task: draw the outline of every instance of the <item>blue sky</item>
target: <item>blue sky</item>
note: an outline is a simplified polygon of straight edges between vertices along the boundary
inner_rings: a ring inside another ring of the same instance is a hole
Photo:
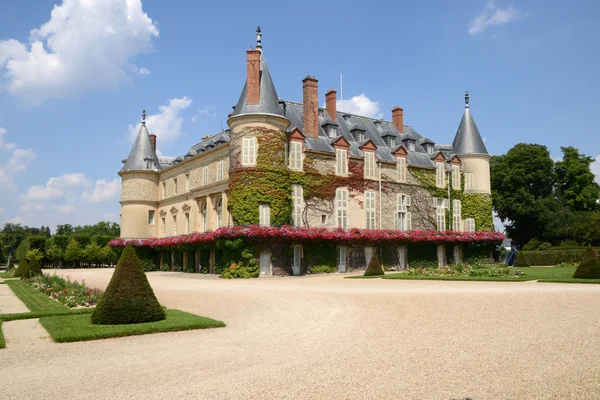
[[[600,132],[595,116],[600,106],[600,80],[597,73],[600,56],[600,2],[579,0],[568,7],[557,1],[415,1],[327,2],[208,2],[141,0],[53,0],[4,0],[0,5],[0,224],[10,220],[36,226],[64,223],[87,224],[103,220],[118,221],[121,160],[127,157],[143,107],[149,112],[148,128],[157,134],[159,151],[166,156],[182,155],[203,136],[218,132],[237,101],[245,79],[245,51],[255,44],[254,29],[261,22],[264,52],[280,98],[301,101],[303,77],[311,75],[318,77],[321,101],[329,88],[339,89],[339,75],[343,72],[345,108],[358,113],[390,119],[393,106],[404,107],[404,122],[439,143],[451,143],[462,114],[465,89],[471,93],[471,109],[490,154],[502,154],[518,142],[546,144],[554,157],[560,156],[560,146],[574,146],[599,160],[594,167],[600,177]]]

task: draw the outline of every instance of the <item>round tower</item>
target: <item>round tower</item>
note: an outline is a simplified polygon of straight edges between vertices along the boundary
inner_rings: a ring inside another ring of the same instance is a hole
[[[121,218],[120,222],[121,232],[121,238],[151,238],[157,236],[158,219],[159,179],[160,163],[156,154],[155,143],[155,138],[151,138],[147,130],[145,120],[146,114],[144,109],[142,116],[142,121],[140,129],[130,153],[119,173],[122,179],[121,192]]]

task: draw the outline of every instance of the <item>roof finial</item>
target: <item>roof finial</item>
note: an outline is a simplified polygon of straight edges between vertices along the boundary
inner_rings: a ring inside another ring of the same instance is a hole
[[[146,110],[144,109],[142,113],[142,125],[145,125],[146,115]]]
[[[469,108],[469,94],[467,90],[465,93],[465,108]]]
[[[262,42],[261,44],[262,36],[261,32],[260,23],[257,27],[256,32],[256,37],[257,43],[256,47],[257,49],[262,51]]]

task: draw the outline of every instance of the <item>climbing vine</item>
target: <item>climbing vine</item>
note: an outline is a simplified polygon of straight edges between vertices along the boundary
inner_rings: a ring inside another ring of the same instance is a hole
[[[490,195],[476,193],[466,193],[462,190],[454,191],[452,185],[452,179],[448,180],[449,189],[436,187],[436,176],[435,171],[424,170],[409,167],[413,176],[415,176],[426,190],[430,193],[432,197],[449,198],[449,206],[446,212],[446,229],[452,229],[452,219],[453,213],[452,200],[457,199],[461,201],[461,219],[472,218],[475,220],[475,226],[477,231],[493,231],[492,202]],[[461,176],[461,187],[464,188],[464,172]]]

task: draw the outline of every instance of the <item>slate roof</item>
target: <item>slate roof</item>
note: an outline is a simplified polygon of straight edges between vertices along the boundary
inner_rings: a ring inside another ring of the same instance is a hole
[[[150,139],[149,134],[144,122],[143,122],[127,159],[123,160],[124,164],[120,172],[129,171],[161,171],[162,166],[157,156]],[[148,168],[147,161],[152,161],[152,168]]]
[[[459,155],[483,154],[487,155],[488,154],[487,150],[470,111],[468,91],[465,96],[465,110],[452,145],[454,154],[455,153]]]

